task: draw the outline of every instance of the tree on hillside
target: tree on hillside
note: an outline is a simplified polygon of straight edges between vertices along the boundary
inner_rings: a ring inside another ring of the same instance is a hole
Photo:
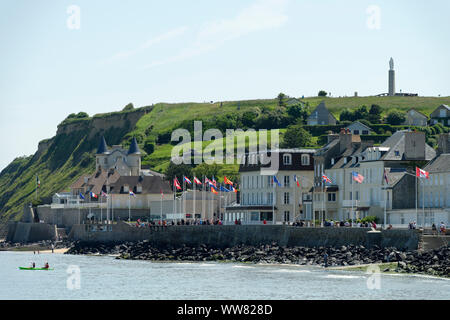
[[[285,99],[286,101],[287,96],[283,93],[279,93],[277,97],[278,100],[278,104],[280,107],[285,106],[286,102]]]
[[[298,125],[293,125],[289,126],[284,134],[283,139],[281,146],[284,148],[294,148],[305,147],[311,144],[312,137],[310,133],[302,128],[302,126]]]
[[[220,168],[218,164],[214,163],[212,164],[202,163],[194,168],[192,171],[193,175],[194,175],[199,179],[201,180],[204,175],[210,179],[213,177],[211,176],[213,176],[217,178],[219,171]]]
[[[319,97],[326,97],[327,96],[327,92],[323,90],[320,90],[318,94]]]
[[[301,123],[306,120],[307,116],[307,111],[303,108],[301,104],[295,104],[297,105],[292,105],[287,108],[287,112],[288,114],[292,119],[291,123]]]
[[[343,121],[353,121],[353,114],[349,109],[345,109],[341,112],[339,120],[342,122]]]
[[[369,112],[368,120],[372,123],[375,124],[377,124],[381,122],[381,113],[382,111],[380,106],[375,104],[372,104],[370,109]]]
[[[132,103],[127,104],[125,107],[124,107],[122,111],[127,111],[134,110],[134,107]]]
[[[355,110],[354,111],[353,121],[359,120],[361,119],[365,119],[367,120],[369,113],[367,109],[367,106],[363,105],[364,106],[361,106]]]
[[[393,110],[389,112],[386,119],[387,123],[393,125],[398,125],[402,124],[405,120],[405,116],[401,111],[397,110]]]
[[[90,116],[85,112],[79,112],[76,116],[76,118],[87,118]]]
[[[171,185],[172,187],[174,177],[177,177],[179,182],[182,183],[183,176],[191,177],[192,175],[192,167],[189,165],[185,164],[181,164],[177,165],[172,162],[170,162],[168,167],[167,168],[164,173],[165,173],[166,179]]]

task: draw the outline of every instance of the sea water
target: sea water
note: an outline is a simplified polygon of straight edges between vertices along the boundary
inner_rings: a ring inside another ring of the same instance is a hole
[[[223,300],[234,299],[356,299],[450,299],[450,279],[425,276],[377,274],[354,271],[331,270],[313,266],[248,264],[205,262],[158,263],[147,261],[117,260],[110,256],[91,256],[52,254],[33,254],[33,252],[0,252],[0,299],[129,299],[133,300],[148,299],[182,300],[213,299]],[[48,261],[53,271],[36,271],[18,270],[19,266],[29,266],[33,260],[38,268]]]

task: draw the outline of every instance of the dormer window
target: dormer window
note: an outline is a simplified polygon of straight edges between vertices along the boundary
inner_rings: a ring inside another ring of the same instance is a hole
[[[333,157],[331,160],[331,165],[334,165],[335,164],[335,160]]]
[[[136,188],[136,192],[138,193],[142,193],[142,185],[138,185]]]
[[[287,154],[283,155],[283,164],[286,165],[291,165],[292,163],[292,156],[290,154]]]
[[[344,164],[347,164],[347,157],[344,157]]]
[[[123,188],[124,192],[127,193],[129,192],[129,186],[128,185],[124,185]]]
[[[310,165],[310,156],[307,154],[302,154],[301,157],[301,163],[303,166],[307,166]]]
[[[397,157],[401,155],[400,154],[398,150],[395,150],[394,152],[396,157],[397,155]]]

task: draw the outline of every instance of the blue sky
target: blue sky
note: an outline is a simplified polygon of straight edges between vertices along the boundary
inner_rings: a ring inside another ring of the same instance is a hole
[[[397,91],[416,92],[425,96],[450,95],[449,77],[450,27],[450,1],[366,1],[362,0],[308,1],[285,0],[217,1],[206,0],[186,1],[142,1],[96,0],[48,1],[2,0],[0,4],[0,137],[0,170],[16,157],[34,153],[40,140],[54,136],[58,125],[69,113],[83,111],[93,114],[120,110],[130,101],[137,107],[159,102],[210,101],[271,98],[282,92],[292,96],[312,96],[323,88],[334,96],[351,95],[356,91],[361,95],[372,95],[387,91],[388,60],[392,56],[395,61]],[[75,16],[67,9],[72,5],[79,7],[79,29],[70,29],[66,22]],[[379,11],[379,19],[374,18],[371,5]]]

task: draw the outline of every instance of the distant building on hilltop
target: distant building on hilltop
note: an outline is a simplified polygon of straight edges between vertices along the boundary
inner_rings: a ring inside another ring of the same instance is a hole
[[[352,123],[352,124],[345,128],[345,129],[349,129],[352,134],[357,135],[368,135],[372,133],[373,131],[371,128],[358,121],[356,121]]]
[[[450,107],[447,105],[443,104],[436,108],[430,115],[430,119],[431,117],[430,124],[433,125],[439,123],[443,124],[445,126],[450,126]]]
[[[337,122],[336,118],[329,111],[326,107],[324,102],[322,101],[314,110],[307,119],[307,124],[310,125],[335,125]]]
[[[426,126],[428,121],[428,117],[425,115],[414,109],[409,109],[406,115],[406,119],[404,123],[404,125],[417,126]]]

